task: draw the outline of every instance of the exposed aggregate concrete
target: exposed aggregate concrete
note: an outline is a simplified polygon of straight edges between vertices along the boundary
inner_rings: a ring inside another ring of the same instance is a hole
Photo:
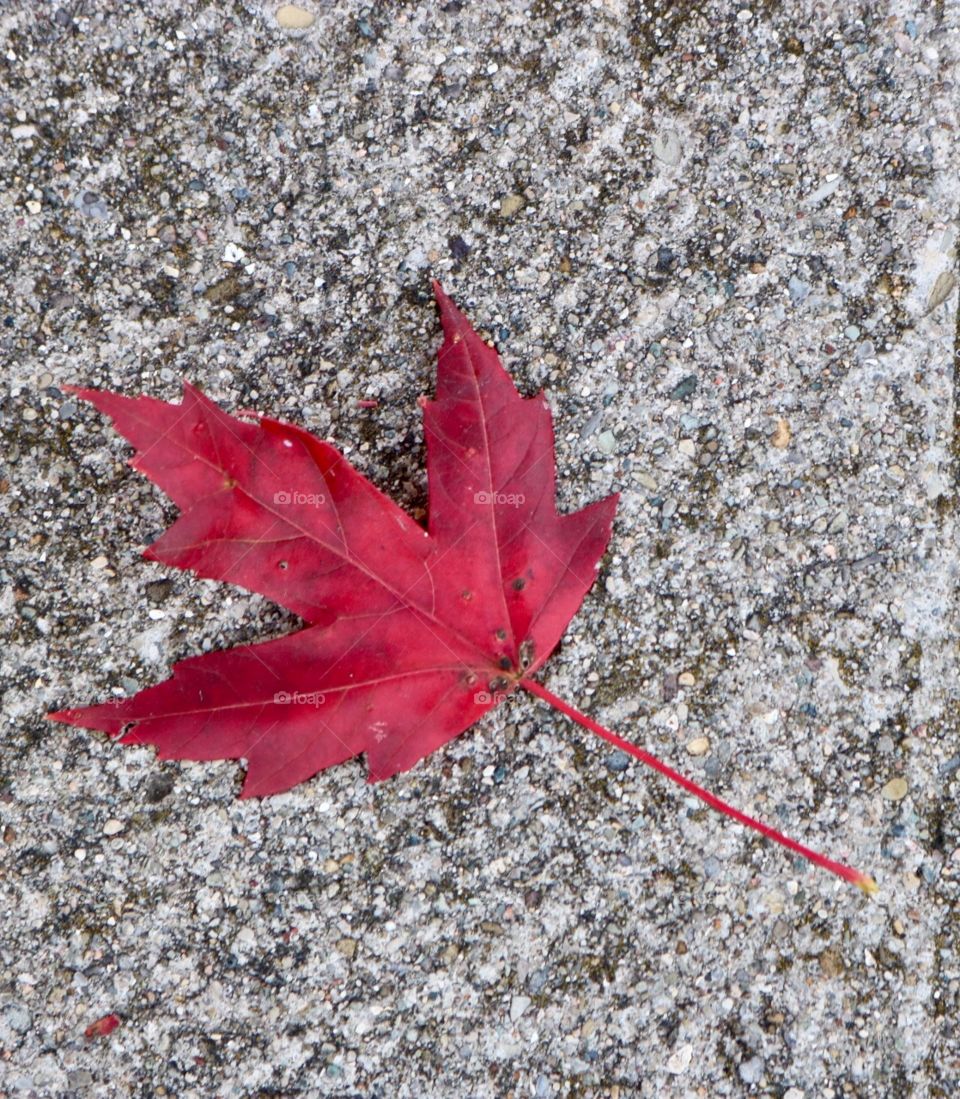
[[[957,4],[514,2],[370,5],[303,0],[278,20],[279,4],[83,1],[0,8],[2,167],[0,272],[8,288],[0,333],[3,726],[0,730],[0,1096],[765,1097],[952,1096],[960,1085],[958,921],[960,890],[956,334],[958,16]],[[267,802],[236,802],[237,764],[175,764],[43,721],[46,710],[127,693],[164,678],[175,659],[296,629],[297,620],[255,596],[140,560],[176,511],[126,464],[127,445],[62,387],[73,382],[176,399],[185,376],[232,411],[255,406],[333,439],[370,478],[419,515],[427,497],[417,398],[430,390],[439,329],[428,291],[434,274],[498,346],[523,393],[544,387],[556,418],[560,506],[572,509],[617,488],[623,500],[601,577],[544,674],[549,687],[747,810],[878,877],[882,892],[871,901],[716,817],[528,697],[513,697],[481,725],[400,778],[371,788],[357,760]],[[85,1040],[84,1029],[111,1012],[122,1021],[109,1036]]]

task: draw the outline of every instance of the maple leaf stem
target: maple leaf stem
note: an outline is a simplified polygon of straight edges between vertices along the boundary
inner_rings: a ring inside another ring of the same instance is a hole
[[[740,811],[670,767],[648,752],[607,729],[589,717],[581,713],[536,681],[525,678],[520,680],[521,686],[596,735],[636,758],[700,799],[713,809],[756,831],[765,837],[798,854],[814,864],[857,886],[868,894],[876,893],[878,887],[871,877],[853,868],[828,858]]]

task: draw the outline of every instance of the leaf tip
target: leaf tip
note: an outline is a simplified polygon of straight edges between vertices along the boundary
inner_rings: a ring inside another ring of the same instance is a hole
[[[443,320],[450,317],[461,317],[460,311],[450,297],[445,291],[438,280],[432,278],[431,285],[437,305]]]

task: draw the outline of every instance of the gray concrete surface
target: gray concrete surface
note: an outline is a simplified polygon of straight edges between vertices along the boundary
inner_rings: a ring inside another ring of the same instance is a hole
[[[712,1097],[948,1096],[958,1091],[960,833],[955,381],[958,6],[954,3],[554,3],[547,0],[368,5],[304,0],[311,26],[282,28],[274,4],[84,1],[0,6],[2,355],[3,713],[0,754],[0,1096]],[[426,502],[417,397],[430,390],[439,329],[427,288],[434,273],[498,345],[524,393],[544,385],[556,414],[561,505],[572,508],[618,487],[624,498],[603,574],[544,676],[553,689],[742,806],[877,877],[883,891],[872,901],[726,823],[524,696],[400,779],[371,789],[357,760],[269,802],[236,803],[237,765],[157,763],[151,753],[43,722],[46,709],[122,694],[163,678],[174,659],[295,628],[295,621],[257,597],[139,560],[175,511],[125,464],[126,445],[62,387],[75,382],[175,398],[184,375],[231,409],[256,405],[337,440],[364,472],[413,510]],[[84,1029],[111,1011],[122,1023],[109,1037],[85,1040]]]

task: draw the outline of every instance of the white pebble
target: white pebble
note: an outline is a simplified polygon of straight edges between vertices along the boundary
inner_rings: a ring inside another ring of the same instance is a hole
[[[685,1044],[675,1051],[667,1061],[665,1067],[666,1071],[672,1074],[677,1075],[684,1073],[689,1067],[692,1060],[693,1051],[691,1044]]]
[[[299,30],[304,30],[312,26],[315,21],[315,17],[311,12],[292,4],[284,4],[276,11],[276,17],[278,24],[286,29]]]

